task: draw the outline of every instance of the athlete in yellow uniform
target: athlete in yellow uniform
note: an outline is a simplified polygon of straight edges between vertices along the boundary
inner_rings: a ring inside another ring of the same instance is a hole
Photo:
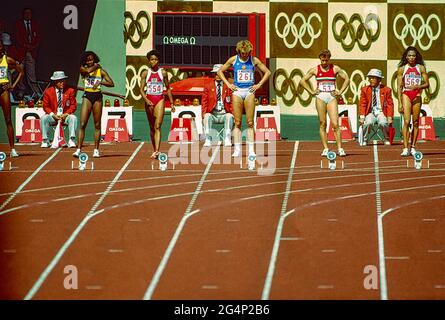
[[[11,149],[10,156],[13,157],[19,156],[14,147],[14,129],[12,123],[11,114],[10,91],[13,90],[24,75],[24,71],[16,61],[12,58],[7,56],[5,52],[5,47],[0,39],[0,104],[1,104],[6,125],[9,144]],[[15,69],[19,74],[14,83],[11,86],[8,76],[8,69]]]
[[[84,138],[86,126],[92,111],[93,115],[95,128],[94,138],[95,142],[95,148],[93,152],[93,157],[100,157],[99,149],[99,145],[101,133],[101,121],[103,102],[102,97],[101,86],[114,87],[114,82],[105,70],[101,67],[99,58],[93,51],[86,51],[81,58],[80,72],[84,80],[85,92],[83,96],[81,109],[80,122],[78,137],[78,149],[73,154],[74,157],[78,157],[80,153]]]

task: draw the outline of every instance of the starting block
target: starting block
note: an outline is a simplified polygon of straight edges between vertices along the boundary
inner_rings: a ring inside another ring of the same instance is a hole
[[[159,166],[160,171],[166,171],[167,169],[167,164],[168,158],[167,154],[163,153],[158,154]]]
[[[166,153],[160,153],[158,156],[157,160],[152,160],[151,163],[151,169],[154,170],[157,161],[159,164],[159,170],[162,171],[166,171],[168,168],[168,157]],[[172,169],[175,170],[175,163],[172,163]]]
[[[3,171],[5,168],[5,161],[7,158],[6,153],[4,152],[0,152],[0,171]],[[11,169],[11,162],[9,162],[9,172]]]
[[[320,168],[322,169],[327,168],[331,170],[335,170],[337,168],[337,164],[342,167],[340,168],[343,169],[344,169],[344,161],[337,161],[336,158],[337,156],[335,152],[331,151],[330,150],[327,154],[326,159],[322,159],[320,163]]]
[[[256,156],[254,155],[249,155],[247,158],[248,169],[249,171],[253,171],[255,170],[256,162]]]
[[[80,171],[84,171],[87,169],[94,170],[94,162],[90,162],[90,168],[88,168],[88,160],[89,158],[87,154],[85,153],[80,153],[79,158],[79,162],[77,168]],[[72,161],[71,164],[71,168],[72,170],[75,169],[74,166],[74,161]]]
[[[413,167],[418,170],[420,170],[422,167],[424,163],[428,169],[429,167],[429,160],[424,161],[422,152],[418,151],[413,155],[413,158],[407,160],[407,168]]]

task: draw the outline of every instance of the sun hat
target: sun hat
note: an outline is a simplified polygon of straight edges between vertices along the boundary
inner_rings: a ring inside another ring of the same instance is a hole
[[[382,75],[382,71],[378,69],[372,69],[368,72],[367,76],[369,77],[372,76],[377,77],[382,79],[383,78],[385,77]]]
[[[49,79],[53,81],[60,80],[68,78],[65,74],[64,71],[54,71],[54,72],[51,78]]]

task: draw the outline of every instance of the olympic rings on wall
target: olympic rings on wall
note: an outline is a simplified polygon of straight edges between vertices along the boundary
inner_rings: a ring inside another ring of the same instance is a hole
[[[275,29],[276,33],[283,41],[286,47],[290,49],[294,48],[299,41],[302,47],[306,49],[310,48],[313,44],[316,39],[321,35],[322,29],[322,19],[318,13],[311,13],[307,19],[302,13],[298,12],[294,14],[290,20],[288,14],[281,11],[277,16],[275,20]],[[317,33],[311,23],[315,19],[319,23],[319,27]],[[279,25],[280,19],[284,19],[286,23],[281,32],[279,29]],[[306,43],[304,42],[303,38],[307,33],[311,39]],[[295,23],[297,19],[300,19],[302,23],[299,29]],[[288,37],[291,33],[293,37],[293,41],[289,42]]]
[[[332,30],[335,40],[340,43],[345,51],[352,51],[356,43],[361,51],[365,51],[369,50],[373,42],[377,40],[381,31],[381,23],[379,17],[374,14],[368,14],[364,22],[361,15],[355,12],[348,20],[343,13],[339,13],[334,16],[332,24]],[[377,27],[374,32],[369,26],[370,21],[376,21]],[[337,32],[337,24],[343,23],[340,29],[340,32]]]
[[[147,38],[150,32],[150,19],[146,11],[140,11],[137,15],[135,20],[132,13],[127,10],[124,14],[125,19],[124,26],[124,43],[126,43],[129,39],[132,46],[137,49],[141,47],[143,40]],[[127,27],[127,20],[131,21]],[[145,28],[144,25],[143,20],[145,20]]]
[[[441,22],[439,16],[435,14],[430,14],[425,21],[422,15],[418,13],[414,14],[409,21],[407,17],[404,13],[400,13],[394,18],[393,23],[393,31],[396,38],[401,41],[402,44],[405,49],[409,46],[414,46],[418,45],[421,50],[426,51],[430,49],[434,41],[438,39],[441,33]],[[435,21],[437,25],[436,33],[433,33],[433,29],[430,25],[431,21]],[[397,27],[400,20],[404,23],[403,27],[399,34],[397,28]],[[405,41],[409,35],[412,39],[411,43],[407,44]],[[416,29],[415,22],[417,21],[421,23],[420,27]],[[426,39],[427,43],[423,44],[422,39]]]
[[[302,97],[303,93],[305,92],[302,87],[299,86],[299,82],[304,75],[300,69],[292,69],[290,76],[285,69],[280,68],[276,70],[273,76],[273,85],[276,95],[280,97],[283,101],[286,106],[292,106],[298,97],[298,99],[301,105],[305,107],[309,105],[313,97],[309,95],[306,99]],[[308,85],[312,87],[310,81]],[[290,91],[291,96],[289,99],[289,92]]]

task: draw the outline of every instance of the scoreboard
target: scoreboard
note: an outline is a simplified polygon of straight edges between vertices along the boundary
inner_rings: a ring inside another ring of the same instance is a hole
[[[182,68],[207,69],[218,63],[224,64],[228,58],[236,54],[236,45],[238,41],[248,39],[253,45],[253,54],[265,63],[265,14],[257,13],[246,14],[238,13],[195,13],[173,12],[157,12],[153,14],[154,24],[153,47],[160,52],[161,56],[160,66],[167,67]]]

